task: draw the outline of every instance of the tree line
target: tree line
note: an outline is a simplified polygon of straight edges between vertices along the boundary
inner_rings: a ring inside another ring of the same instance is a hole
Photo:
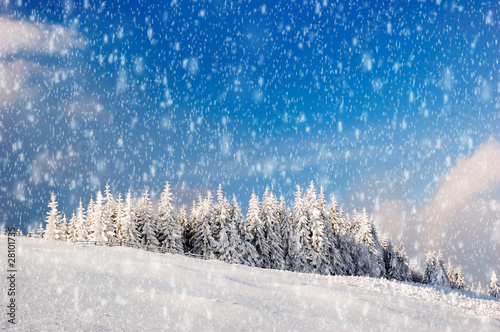
[[[253,191],[249,202],[247,215],[243,215],[241,206],[234,195],[230,202],[219,185],[215,200],[210,191],[204,198],[200,193],[197,201],[193,201],[189,216],[184,205],[178,212],[174,211],[172,190],[167,180],[155,213],[148,189],[139,199],[133,199],[130,189],[124,199],[120,192],[115,199],[107,183],[103,194],[98,190],[95,200],[91,197],[86,209],[81,201],[69,221],[59,211],[55,193],[52,193],[45,228],[40,224],[39,235],[50,240],[89,241],[118,241],[163,248],[165,252],[190,253],[207,258],[256,267],[328,275],[342,275],[365,276],[436,285],[482,292],[481,286],[466,286],[460,266],[454,267],[449,263],[446,268],[440,252],[428,251],[424,271],[419,270],[418,265],[408,259],[403,245],[395,246],[388,237],[379,235],[373,220],[364,209],[360,212],[344,213],[333,196],[330,205],[326,202],[323,187],[318,193],[312,181],[305,192],[297,185],[294,202],[291,208],[286,204],[283,196],[278,199],[267,187],[261,200]],[[493,271],[490,287],[487,292],[492,296],[500,298],[500,289],[498,279]]]

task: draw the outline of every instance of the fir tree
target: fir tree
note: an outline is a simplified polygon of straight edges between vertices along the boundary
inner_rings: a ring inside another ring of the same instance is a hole
[[[306,253],[310,251],[308,237],[308,229],[307,225],[308,221],[307,214],[304,204],[301,189],[298,184],[295,195],[295,200],[293,208],[293,226],[295,230],[295,243],[291,257],[293,257],[292,266],[292,271],[307,272],[308,258]]]
[[[411,260],[410,259],[409,268],[409,280],[415,283],[423,283],[424,276],[420,269],[418,264],[415,261]]]
[[[137,227],[134,209],[134,206],[132,200],[132,194],[129,188],[126,198],[125,204],[122,206],[120,218],[120,223],[121,225],[119,235],[119,240],[128,243],[140,243],[140,235]]]
[[[48,215],[45,221],[46,223],[46,227],[44,233],[44,238],[50,240],[61,240],[62,235],[60,227],[61,221],[61,217],[59,212],[57,208],[58,204],[54,192],[51,192],[51,201],[48,206],[50,210],[49,209]]]
[[[326,235],[324,221],[324,216],[322,213],[320,203],[318,200],[316,190],[313,181],[311,181],[307,194],[306,200],[307,204],[307,214],[308,218],[307,227],[307,232],[309,235],[307,239],[309,243],[306,247],[308,249],[307,256],[308,266],[307,270],[314,273],[325,274],[329,274],[329,266],[327,258],[328,252],[328,239]]]
[[[149,193],[147,189],[146,189],[142,198],[137,205],[135,211],[135,222],[138,226],[138,230],[140,234],[141,238],[141,244],[155,247],[160,246],[157,236],[157,225],[154,220],[152,203],[149,197]]]
[[[456,266],[453,272],[453,275],[454,287],[457,289],[463,290],[465,287],[465,280],[463,276],[461,267],[460,266]]]
[[[444,266],[442,256],[440,252],[430,251],[432,252],[427,253],[426,265],[423,282],[426,284],[439,285],[439,286],[450,287],[450,282]]]
[[[373,220],[369,220],[365,208],[360,215],[354,211],[354,221],[353,225],[356,236],[359,243],[366,246],[369,252],[369,269],[368,274],[372,277],[378,278],[379,277],[385,276],[385,269],[383,257],[383,250],[381,245],[374,225]]]
[[[389,239],[384,236],[381,241],[383,248],[383,256],[385,267],[386,273],[386,278],[391,279],[401,280],[402,278],[397,257],[393,247],[392,243]]]
[[[105,234],[107,241],[112,241],[117,239],[116,231],[119,227],[118,222],[118,210],[117,203],[114,199],[113,195],[110,191],[110,187],[108,183],[106,183],[105,190],[103,212],[103,219],[105,230]]]
[[[44,229],[43,227],[43,223],[41,222],[39,226],[38,232],[37,233],[38,237],[43,238]]]
[[[63,241],[66,241],[68,237],[68,225],[66,216],[65,213],[60,221],[59,230],[60,228],[60,237],[59,239]]]
[[[252,242],[257,252],[260,259],[260,267],[266,267],[269,260],[269,243],[267,242],[262,223],[260,216],[260,206],[258,198],[253,191],[249,202],[249,206],[247,214],[247,223],[249,227],[248,231],[249,230],[252,235]]]
[[[194,230],[192,240],[192,249],[194,254],[202,256],[206,258],[214,258],[214,252],[217,245],[212,233],[212,224],[214,221],[214,210],[211,193],[209,192],[206,198],[200,203],[195,211],[194,226]]]
[[[250,231],[252,225],[250,224],[249,219],[246,219],[242,213],[241,208],[238,202],[233,198],[233,217],[235,225],[238,225],[238,231],[240,238],[240,243],[239,252],[240,262],[246,265],[255,267],[260,265],[260,258],[256,249],[253,243],[253,232]]]
[[[93,240],[94,236],[92,233],[93,232],[93,228],[94,208],[94,201],[92,195],[87,206],[86,217],[86,228],[88,232],[88,238],[89,240]]]
[[[284,269],[284,263],[283,251],[281,247],[282,240],[281,237],[277,212],[277,201],[273,194],[270,192],[267,186],[262,201],[262,207],[260,215],[260,218],[265,240],[269,249],[267,256],[262,255],[262,263],[265,268],[278,269]]]
[[[179,211],[179,224],[181,228],[181,233],[182,247],[184,251],[188,252],[187,244],[189,243],[189,238],[187,234],[191,233],[190,232],[191,226],[189,218],[188,218],[185,205],[182,205]]]
[[[76,226],[77,218],[74,212],[73,212],[68,225],[68,229],[67,234],[68,232],[67,240],[70,241],[75,241],[76,237]]]
[[[278,207],[277,215],[279,222],[282,241],[282,245],[284,260],[285,269],[291,270],[292,263],[293,259],[292,255],[294,251],[293,249],[295,244],[295,237],[291,213],[285,202],[283,195],[280,198],[280,203]]]
[[[159,241],[166,250],[176,252],[182,252],[183,250],[181,227],[175,215],[172,203],[173,197],[168,180],[161,195],[158,213]]]
[[[493,270],[492,273],[490,281],[490,285],[488,289],[488,295],[493,297],[496,298],[500,298],[500,285],[496,274]]]
[[[90,227],[91,231],[90,240],[95,241],[107,241],[106,232],[106,227],[103,214],[103,197],[101,191],[98,191],[95,202],[93,202],[93,212],[90,219],[92,223]]]
[[[84,211],[82,203],[81,199],[77,210],[75,226],[75,231],[74,240],[77,241],[84,241],[88,240],[88,236],[87,223],[85,219]]]
[[[408,256],[407,256],[405,251],[404,244],[400,242],[400,246],[397,248],[395,248],[395,252],[398,262],[399,271],[400,279],[398,280],[405,281],[409,281],[411,280],[411,276],[409,262]]]
[[[231,263],[238,263],[240,262],[237,251],[237,248],[239,244],[239,236],[235,225],[231,216],[231,208],[229,203],[223,193],[221,185],[219,185],[217,196],[217,204],[215,208],[214,235],[217,244],[216,253],[216,257],[221,260]]]

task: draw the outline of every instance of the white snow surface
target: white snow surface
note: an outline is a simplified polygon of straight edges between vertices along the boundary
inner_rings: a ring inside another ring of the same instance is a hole
[[[153,253],[138,249],[121,247],[106,247],[29,238],[16,238],[17,272],[16,286],[17,320],[14,330],[31,331],[158,331],[162,330],[183,331],[234,331],[251,330],[274,331],[446,331],[500,331],[500,302],[490,297],[473,293],[379,279],[356,277],[324,276],[246,267],[213,260],[202,260],[181,255]],[[6,312],[7,280],[2,277],[2,307]],[[13,328],[3,312],[0,330]],[[7,253],[7,238],[0,235],[0,248]],[[5,255],[1,255],[2,267],[6,266]]]

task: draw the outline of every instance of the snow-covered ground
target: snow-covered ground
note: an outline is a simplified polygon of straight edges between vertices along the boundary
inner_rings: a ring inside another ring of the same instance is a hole
[[[500,302],[486,296],[478,296],[472,293],[437,289],[432,287],[367,278],[322,276],[261,269],[228,264],[218,261],[207,261],[178,255],[153,253],[131,248],[117,247],[113,248],[28,238],[16,238],[17,248],[17,329],[25,331],[86,330],[98,331],[217,330],[232,331],[236,330],[359,331],[423,330],[476,331],[500,331]],[[7,287],[6,278],[2,277],[2,306],[6,311]],[[0,236],[0,248],[7,254],[6,236]],[[0,329],[11,328],[3,313]],[[5,254],[1,254],[2,266],[6,272]]]

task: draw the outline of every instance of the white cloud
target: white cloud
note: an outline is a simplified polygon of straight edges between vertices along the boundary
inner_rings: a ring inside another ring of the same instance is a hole
[[[75,47],[83,47],[85,43],[83,41],[75,30],[69,29],[59,25],[53,24],[52,25],[22,21],[18,20],[12,20],[4,17],[0,17],[0,50],[0,57],[4,57],[8,55],[15,55],[26,52],[37,54],[51,54],[58,53],[63,54],[67,53],[68,49]]]
[[[489,274],[491,268],[498,270],[500,266],[500,259],[496,253],[500,244],[500,145],[495,139],[491,138],[476,150],[471,156],[461,159],[445,174],[440,177],[436,192],[423,207],[410,209],[404,201],[386,201],[381,204],[380,208],[376,213],[376,220],[380,224],[382,231],[387,232],[395,239],[402,237],[405,241],[409,254],[422,257],[424,250],[439,249],[456,264],[462,264],[464,270],[470,274],[477,272],[479,276]]]
[[[35,76],[41,74],[42,70],[38,64],[21,59],[18,59],[14,61],[0,61],[0,107],[5,106],[9,103],[19,99],[28,99],[28,97],[36,97],[38,94],[38,90],[33,86],[26,85],[30,76]]]
[[[58,70],[57,58],[50,69],[39,64],[33,56],[50,54],[58,54],[63,55],[67,54],[69,49],[77,47],[82,47],[86,44],[76,31],[56,24],[42,24],[10,19],[0,16],[0,108],[5,107],[11,103],[20,100],[28,100],[32,98],[36,98],[43,93],[40,81],[45,81],[52,78],[52,69]]]
[[[430,202],[421,214],[426,229],[433,231],[427,233],[427,244],[434,247],[439,245],[439,240],[462,211],[464,207],[480,199],[484,199],[482,196],[486,195],[500,185],[500,144],[492,138],[491,138],[476,151],[470,158],[466,158],[459,160],[457,164],[444,175],[440,179],[440,184],[439,189]],[[470,208],[477,209],[477,205],[473,204]]]

